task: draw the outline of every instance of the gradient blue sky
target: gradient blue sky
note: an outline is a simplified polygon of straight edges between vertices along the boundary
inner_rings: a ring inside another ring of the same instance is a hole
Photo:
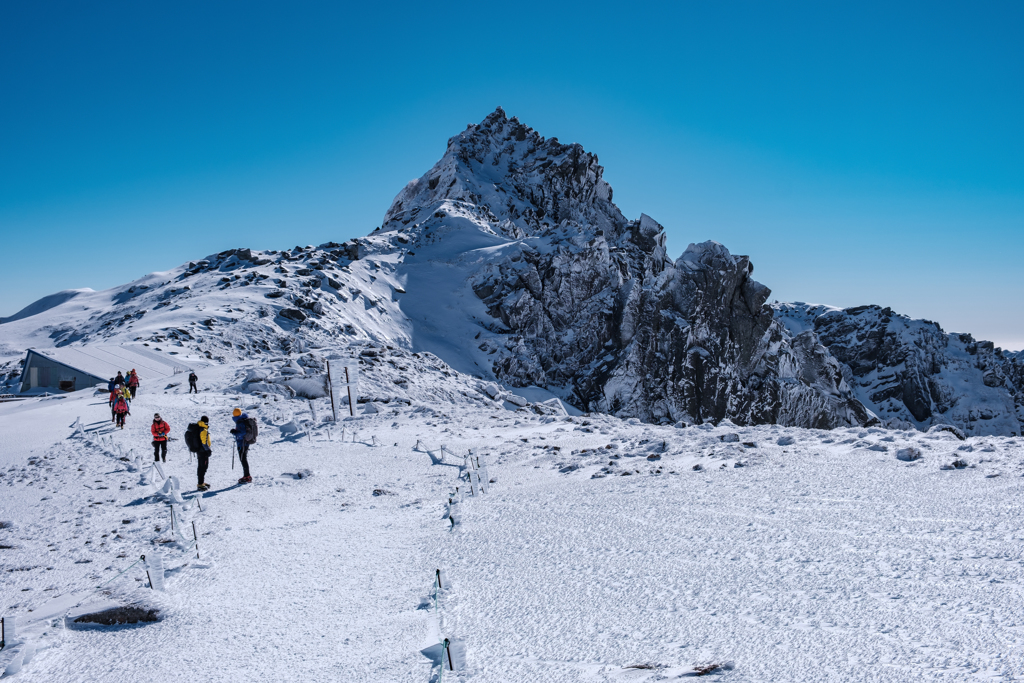
[[[1024,39],[1024,2],[676,3],[334,3],[187,2],[61,3],[40,1],[0,5],[0,286],[3,316],[57,289],[111,286],[230,247],[281,248],[360,236],[377,226],[396,192],[440,158],[448,138],[500,105],[545,135],[579,143],[599,155],[620,207],[629,218],[646,212],[666,226],[673,257],[690,242],[714,239],[753,259],[756,277],[774,290],[773,298],[848,306],[875,302],[1014,349],[1024,348]]]

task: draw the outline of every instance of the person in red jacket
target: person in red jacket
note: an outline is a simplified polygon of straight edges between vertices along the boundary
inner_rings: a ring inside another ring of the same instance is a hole
[[[140,383],[139,378],[137,374],[135,369],[132,369],[129,374],[127,381],[127,385],[129,389],[131,395],[131,399],[134,400],[136,393]]]
[[[170,430],[169,424],[162,419],[158,412],[154,416],[151,431],[153,437],[154,455],[155,461],[160,461],[162,456],[163,462],[166,462],[167,452],[167,441]]]
[[[123,395],[116,398],[113,408],[116,426],[122,429],[124,428],[125,420],[128,415],[130,415],[130,411],[127,400],[126,400]]]

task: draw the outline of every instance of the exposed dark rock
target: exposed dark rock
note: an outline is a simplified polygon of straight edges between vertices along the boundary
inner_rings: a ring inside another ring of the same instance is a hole
[[[307,316],[301,310],[294,308],[285,308],[280,311],[280,316],[287,319],[299,322],[306,320]]]
[[[73,623],[92,623],[104,625],[135,624],[141,622],[159,622],[159,610],[131,606],[114,608],[91,614],[82,615],[75,619]]]

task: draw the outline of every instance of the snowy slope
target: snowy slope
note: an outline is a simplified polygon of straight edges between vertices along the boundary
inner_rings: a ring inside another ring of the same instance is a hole
[[[456,672],[443,671],[444,681],[650,681],[674,679],[717,664],[720,680],[924,681],[1013,680],[1024,675],[1017,621],[1023,566],[1019,513],[1005,502],[1021,494],[1024,452],[1019,439],[865,429],[826,431],[768,426],[658,427],[608,416],[558,416],[489,397],[498,389],[402,350],[362,343],[351,349],[370,394],[382,395],[390,384],[407,396],[448,394],[448,400],[361,403],[357,418],[331,424],[328,400],[236,392],[257,361],[226,361],[205,371],[199,397],[176,388],[140,392],[125,430],[112,430],[105,400],[86,392],[0,405],[0,614],[17,619],[17,635],[0,654],[0,670],[21,666],[16,680],[309,680],[438,681],[442,638],[453,640]],[[195,503],[194,470],[180,441],[172,442],[164,473],[179,478],[186,502],[178,519],[186,533],[172,531],[163,478],[148,467],[148,418],[158,410],[179,434],[199,414],[210,414],[215,455],[208,478],[214,488]],[[234,486],[228,416],[236,405],[259,418],[262,436],[252,452],[253,485]],[[158,622],[105,627],[74,622],[79,615],[125,605],[158,612]],[[165,591],[150,590],[143,556],[161,556],[167,571]],[[485,471],[486,493],[470,495],[466,454],[471,450]],[[913,463],[897,460],[897,451],[912,446],[924,455]],[[311,367],[326,351],[286,355]],[[199,535],[199,559],[191,539],[192,521]],[[967,467],[943,470],[957,459]]]
[[[609,413],[657,424],[718,422],[726,418],[740,424],[778,424],[829,429],[877,424],[922,428],[946,420],[973,434],[1021,434],[1024,369],[1019,359],[962,335],[933,334],[926,323],[807,304],[766,305],[771,290],[752,278],[753,263],[714,241],[690,245],[677,260],[667,256],[663,226],[647,215],[628,220],[616,207],[596,155],[540,134],[499,109],[452,138],[438,163],[398,193],[380,227],[362,239],[282,250],[231,249],[106,291],[72,290],[47,297],[0,324],[0,392],[16,385],[25,347],[139,343],[184,365],[198,361],[267,360],[293,352],[345,348],[352,341],[389,345],[408,352],[433,354],[459,372],[512,387],[542,386],[582,411]],[[863,352],[861,341],[873,336],[886,339],[875,351]]]

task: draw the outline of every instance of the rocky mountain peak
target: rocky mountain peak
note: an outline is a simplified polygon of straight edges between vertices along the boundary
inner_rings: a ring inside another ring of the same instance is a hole
[[[445,154],[427,173],[409,183],[396,197],[384,218],[383,229],[396,228],[414,221],[427,210],[434,211],[445,201],[471,204],[480,209],[488,222],[506,234],[533,235],[564,223],[613,232],[621,230],[627,222],[612,201],[612,188],[603,179],[603,170],[596,155],[587,152],[578,143],[562,144],[555,138],[545,138],[515,117],[510,120],[500,106],[478,124],[470,124],[464,131],[449,139]]]

